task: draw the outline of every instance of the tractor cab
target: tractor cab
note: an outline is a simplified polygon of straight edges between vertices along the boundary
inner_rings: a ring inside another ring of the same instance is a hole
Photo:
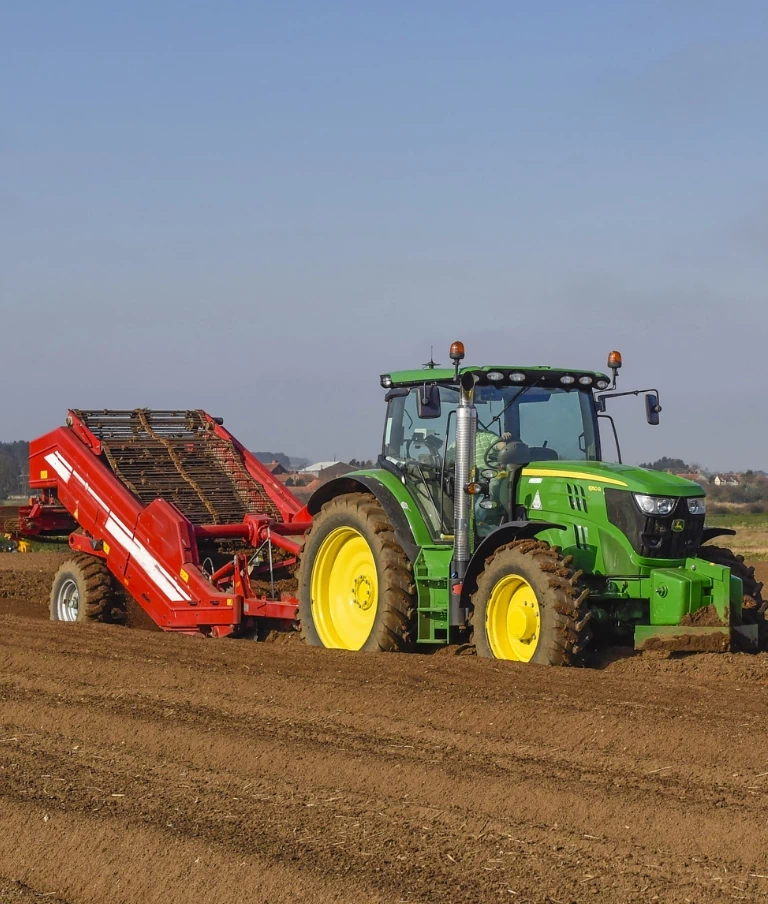
[[[531,462],[562,461],[600,461],[600,449],[596,406],[593,391],[597,384],[608,387],[606,376],[591,372],[566,372],[544,368],[481,367],[461,369],[459,377],[473,382],[472,399],[477,414],[474,436],[474,472],[469,489],[477,488],[473,517],[476,534],[482,536],[515,517],[514,486],[520,469]],[[397,468],[412,493],[436,541],[452,542],[454,538],[454,517],[457,410],[462,390],[454,372],[433,370],[395,373],[382,377],[383,384],[389,384],[382,458],[386,466]]]

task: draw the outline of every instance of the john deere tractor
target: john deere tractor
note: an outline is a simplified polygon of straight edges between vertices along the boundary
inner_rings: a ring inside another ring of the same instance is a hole
[[[387,404],[382,453],[375,468],[358,471],[325,484],[309,500],[314,523],[306,538],[299,568],[299,612],[303,635],[310,644],[351,650],[402,651],[448,643],[473,644],[479,656],[553,665],[576,665],[596,643],[634,643],[635,649],[667,651],[716,651],[757,648],[765,607],[752,570],[727,549],[704,544],[731,531],[705,527],[705,495],[700,485],[677,476],[603,461],[598,425],[610,398],[645,393],[647,422],[657,425],[661,408],[656,390],[615,391],[621,355],[612,351],[608,362],[613,374],[546,367],[462,366],[464,347],[458,342],[451,346],[452,367],[395,372],[380,377]]]

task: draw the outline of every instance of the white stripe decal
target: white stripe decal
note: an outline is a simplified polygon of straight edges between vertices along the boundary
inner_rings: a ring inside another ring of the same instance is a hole
[[[45,456],[45,460],[53,469],[65,483],[68,483],[71,476],[71,470],[67,470],[63,463],[56,454],[50,454]]]
[[[73,469],[60,454],[58,451],[54,451],[54,455],[64,468],[71,474]]]
[[[131,554],[153,584],[171,601],[184,600],[190,602],[192,598],[186,589],[182,588],[126,526],[116,517],[90,486],[69,464],[57,451],[45,457],[45,459],[66,484],[72,475],[78,480],[85,490],[105,512],[107,516],[105,527],[115,542],[127,552]]]
[[[81,484],[86,491],[96,502],[100,507],[104,509],[107,513],[112,514],[106,503],[101,499],[91,487],[78,473],[73,471],[73,475]],[[66,462],[64,462],[65,466]]]
[[[171,601],[178,599],[181,593],[166,571],[162,567],[141,544],[132,537],[111,514],[107,520],[105,527],[117,544],[121,546],[130,553],[152,582]],[[191,599],[190,595],[184,594],[187,600]]]

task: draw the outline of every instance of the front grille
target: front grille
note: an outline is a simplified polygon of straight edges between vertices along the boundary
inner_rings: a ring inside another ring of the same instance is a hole
[[[701,544],[705,515],[690,515],[685,497],[679,498],[673,512],[667,516],[649,516],[641,512],[629,492],[606,488],[605,493],[608,520],[625,534],[636,552],[645,558],[681,559],[696,555]],[[682,530],[673,530],[673,524],[683,522]]]

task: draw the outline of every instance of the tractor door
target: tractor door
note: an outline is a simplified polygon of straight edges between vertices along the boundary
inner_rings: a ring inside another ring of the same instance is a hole
[[[458,404],[458,391],[450,387],[434,386],[430,405],[420,404],[420,393],[424,397],[424,386],[395,388],[387,394],[388,407],[382,456],[397,466],[436,540],[452,540],[453,530],[455,411]]]

